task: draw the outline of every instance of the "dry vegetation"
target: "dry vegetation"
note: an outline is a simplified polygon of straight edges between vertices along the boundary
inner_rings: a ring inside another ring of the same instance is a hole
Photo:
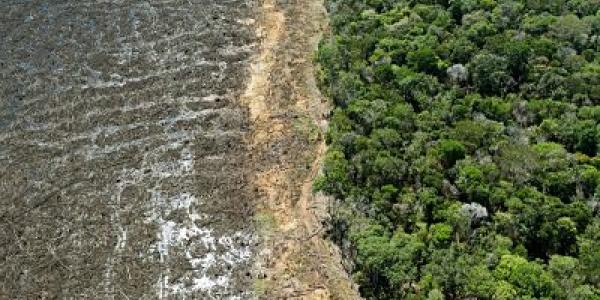
[[[338,251],[322,238],[327,198],[313,197],[311,181],[320,169],[320,158],[325,148],[322,136],[328,106],[316,87],[312,57],[322,31],[327,27],[322,1],[244,1],[165,1],[147,5],[135,1],[105,2],[62,1],[46,4],[42,1],[16,2],[0,6],[0,31],[7,33],[0,37],[0,167],[0,299],[108,298],[117,299],[221,299],[229,297],[251,298],[253,294],[266,299],[351,299],[357,296],[341,266]]]

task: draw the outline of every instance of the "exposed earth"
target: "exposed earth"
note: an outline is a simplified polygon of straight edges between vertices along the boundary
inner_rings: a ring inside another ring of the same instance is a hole
[[[318,92],[314,78],[312,56],[327,22],[321,1],[180,0],[164,1],[26,1],[12,0],[0,6],[0,132],[0,266],[0,299],[257,299],[350,299],[358,297],[340,264],[338,250],[322,238],[327,199],[313,196],[311,183],[320,166],[327,105]]]

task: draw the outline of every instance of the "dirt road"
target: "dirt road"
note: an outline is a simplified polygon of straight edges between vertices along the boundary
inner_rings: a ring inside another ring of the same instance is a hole
[[[327,27],[327,19],[322,0],[297,0],[288,1],[264,0],[261,5],[262,13],[259,24],[259,32],[262,42],[257,59],[254,63],[248,88],[242,99],[248,105],[253,125],[253,130],[250,144],[256,156],[254,183],[257,189],[259,202],[255,217],[259,224],[263,241],[262,251],[258,254],[257,269],[266,270],[259,277],[255,284],[258,295],[266,299],[359,299],[358,295],[341,266],[340,254],[323,236],[321,221],[325,218],[327,199],[312,194],[312,181],[319,171],[321,158],[324,151],[323,131],[326,127],[327,102],[320,94],[316,84],[313,57],[319,41]]]

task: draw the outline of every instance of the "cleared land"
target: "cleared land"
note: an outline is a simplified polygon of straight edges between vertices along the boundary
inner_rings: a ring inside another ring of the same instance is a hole
[[[41,298],[192,299],[351,299],[357,296],[341,266],[338,250],[322,238],[327,199],[312,196],[312,180],[320,168],[327,103],[319,94],[314,78],[313,53],[327,23],[321,1],[205,1],[163,1],[145,2],[127,1],[95,1],[13,2],[0,8],[2,34],[0,46],[0,164],[0,282],[0,298],[21,299]]]
[[[11,1],[0,4],[0,81],[0,237],[0,299],[61,298],[180,298],[187,295],[197,298],[249,297],[252,279],[249,273],[253,246],[257,243],[252,224],[253,203],[248,196],[246,183],[248,155],[245,138],[250,129],[245,110],[237,100],[244,88],[247,66],[256,44],[253,20],[255,9],[249,0],[220,1],[188,0],[139,2],[141,1]]]

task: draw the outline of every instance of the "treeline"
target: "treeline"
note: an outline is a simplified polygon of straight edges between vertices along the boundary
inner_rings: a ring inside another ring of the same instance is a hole
[[[352,273],[366,299],[600,299],[600,0],[327,0],[332,33],[321,43],[317,57],[321,88],[334,104],[327,139],[329,145],[322,176],[315,181],[315,188],[337,198],[330,234],[353,262]]]

